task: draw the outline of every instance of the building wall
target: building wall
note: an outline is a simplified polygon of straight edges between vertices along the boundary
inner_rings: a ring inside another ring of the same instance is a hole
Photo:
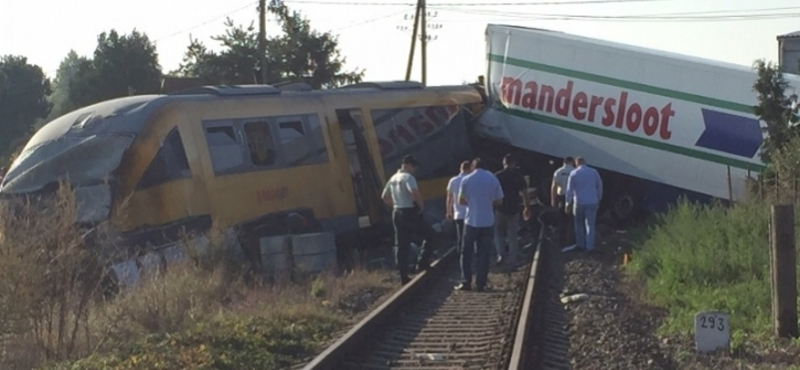
[[[790,38],[784,38],[779,40],[779,60],[783,71],[787,73],[800,74],[800,37],[794,37]]]

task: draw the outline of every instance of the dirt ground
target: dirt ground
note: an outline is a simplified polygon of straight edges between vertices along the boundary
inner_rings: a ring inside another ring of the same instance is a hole
[[[800,369],[800,348],[789,344],[779,345],[772,344],[757,348],[748,348],[735,354],[723,353],[708,355],[696,354],[692,337],[658,337],[656,330],[668,312],[664,309],[647,304],[643,298],[643,284],[625,279],[619,268],[622,262],[622,251],[630,247],[629,242],[624,232],[613,230],[602,230],[598,245],[599,253],[571,252],[561,254],[565,265],[564,290],[566,294],[586,293],[590,298],[567,304],[565,308],[569,320],[570,354],[571,367],[575,370],[672,369],[686,370],[713,369]]]

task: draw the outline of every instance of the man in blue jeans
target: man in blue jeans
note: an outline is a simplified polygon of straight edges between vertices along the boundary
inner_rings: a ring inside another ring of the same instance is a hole
[[[566,211],[574,214],[574,220],[576,240],[578,248],[582,248],[588,251],[593,251],[594,247],[596,231],[596,217],[600,200],[602,199],[603,187],[602,180],[598,172],[593,168],[586,166],[584,158],[578,157],[576,161],[577,168],[571,172],[568,178],[565,197]]]
[[[460,166],[460,174],[450,179],[446,188],[447,195],[446,200],[447,211],[446,214],[446,219],[454,221],[456,232],[456,244],[460,251],[460,247],[464,229],[464,219],[466,211],[466,206],[459,204],[458,197],[461,181],[472,172],[472,161],[463,161]]]
[[[466,206],[466,212],[464,222],[465,226],[460,253],[463,283],[455,288],[459,290],[471,290],[472,276],[472,258],[474,253],[476,260],[476,287],[478,291],[483,291],[486,287],[490,263],[489,258],[493,242],[494,208],[502,203],[504,195],[499,181],[495,175],[483,168],[480,159],[474,159],[473,164],[473,172],[462,179],[459,191],[459,203]]]

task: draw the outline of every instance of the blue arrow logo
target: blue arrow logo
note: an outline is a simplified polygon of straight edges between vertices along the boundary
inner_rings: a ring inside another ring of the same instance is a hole
[[[758,120],[756,119],[709,110],[702,108],[702,112],[705,129],[697,141],[695,146],[719,151],[748,158],[752,158],[756,154],[762,143],[763,139],[762,131]]]

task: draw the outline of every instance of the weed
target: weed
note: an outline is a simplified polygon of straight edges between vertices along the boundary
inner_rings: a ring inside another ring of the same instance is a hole
[[[318,298],[322,298],[326,295],[325,284],[324,280],[318,277],[312,281],[311,290],[311,295],[314,297]]]

